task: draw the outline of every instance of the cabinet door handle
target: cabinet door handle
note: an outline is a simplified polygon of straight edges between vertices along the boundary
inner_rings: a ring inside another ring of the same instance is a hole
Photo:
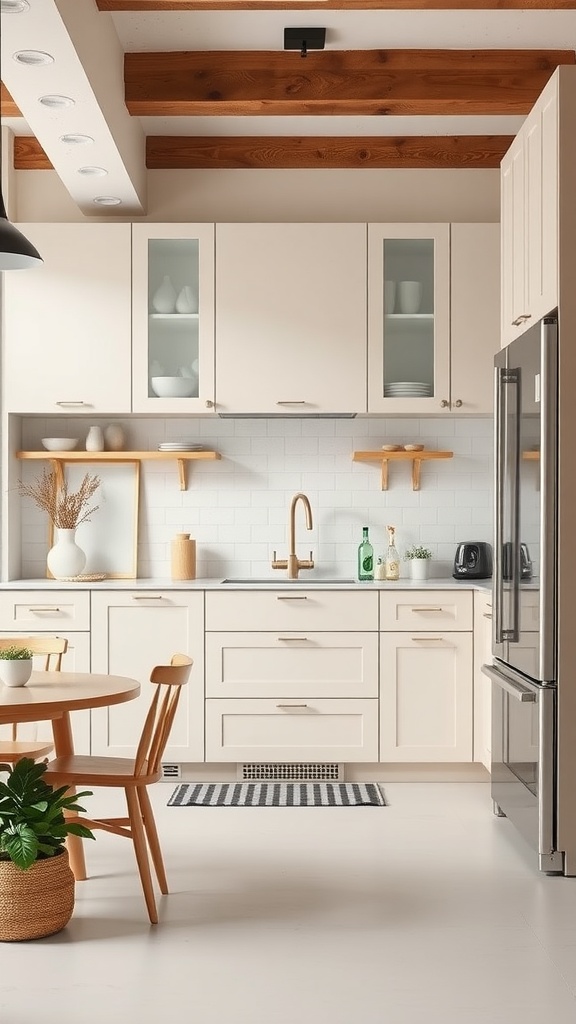
[[[286,709],[301,708],[306,708],[309,706],[305,703],[293,704],[288,704],[282,703],[275,706],[278,708]]]
[[[293,637],[278,637],[277,640],[280,641],[307,641],[308,639],[307,637],[301,636],[297,637],[295,636]]]
[[[294,601],[307,600],[307,595],[277,595],[277,600]]]
[[[449,405],[449,401],[445,399],[441,400],[440,404],[442,408],[447,408]]]
[[[443,607],[424,606],[426,607],[412,607],[411,610],[413,612],[443,612]]]
[[[304,405],[309,404],[304,400],[285,400],[283,401],[277,401],[276,404],[279,405]]]
[[[58,613],[62,610],[58,607],[54,606],[38,606],[34,607],[29,607],[27,611],[34,613]]]
[[[489,613],[483,613],[483,617],[490,620],[492,619],[492,614],[491,612]]]
[[[459,399],[458,399],[454,402],[454,406],[457,408],[461,408],[463,404],[463,401]]]
[[[161,595],[131,595],[131,599],[135,601],[146,601],[150,600],[161,601],[165,598]]]
[[[523,314],[518,316],[515,320],[512,321],[512,325],[517,326],[527,320],[532,318],[532,314]]]
[[[70,406],[71,407],[79,407],[87,405],[88,403],[81,401],[57,401],[55,404],[62,407]]]
[[[425,642],[430,642],[432,641],[437,642],[442,641],[446,638],[439,636],[441,637],[430,637],[412,636],[411,639],[412,641]]]
[[[213,408],[215,407],[215,403],[211,400],[209,400],[209,399],[205,401],[205,407],[208,408]]]

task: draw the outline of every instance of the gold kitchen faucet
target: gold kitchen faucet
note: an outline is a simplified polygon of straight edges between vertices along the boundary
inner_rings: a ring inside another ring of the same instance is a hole
[[[315,568],[311,550],[309,559],[301,560],[296,556],[295,525],[295,514],[296,506],[299,500],[303,502],[306,518],[306,529],[311,530],[313,525],[311,505],[308,498],[303,492],[298,492],[293,496],[290,508],[289,527],[289,542],[290,548],[288,558],[279,560],[276,557],[276,551],[273,552],[272,569],[286,569],[288,579],[298,579],[299,569],[310,569]]]

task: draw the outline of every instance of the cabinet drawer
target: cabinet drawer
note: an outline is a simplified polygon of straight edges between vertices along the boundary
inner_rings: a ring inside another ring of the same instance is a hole
[[[374,697],[378,697],[378,633],[372,633],[284,633],[234,633],[211,633],[206,635],[206,696],[211,697]]]
[[[88,591],[75,592],[65,591],[55,591],[51,589],[36,591],[0,591],[0,626],[3,631],[58,632],[58,630],[86,631],[90,629],[90,596]]]
[[[273,700],[209,699],[206,703],[206,761],[264,761],[327,760],[345,762],[378,761],[378,703],[376,699],[357,700],[315,699],[305,701],[287,700]]]
[[[274,630],[326,630],[369,631],[378,629],[378,593],[341,592],[310,590],[303,590],[299,588],[297,592],[284,589],[272,591],[242,591],[222,593],[206,592],[206,627],[207,631]]]
[[[473,628],[473,591],[439,591],[406,591],[395,593],[380,593],[380,629],[393,631],[412,630],[431,630],[444,629],[469,631]]]

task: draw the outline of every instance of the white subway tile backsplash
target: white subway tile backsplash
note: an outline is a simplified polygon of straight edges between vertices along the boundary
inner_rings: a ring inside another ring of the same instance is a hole
[[[386,525],[395,524],[401,556],[410,543],[421,543],[433,549],[435,571],[450,572],[457,542],[463,539],[492,540],[492,425],[491,418],[439,416],[431,417],[365,417],[354,419],[297,419],[144,418],[122,420],[132,450],[156,449],[161,440],[180,437],[192,438],[221,452],[221,461],[189,463],[187,490],[180,492],[176,462],[143,462],[141,468],[139,562],[139,576],[170,577],[170,543],[176,532],[190,532],[197,542],[197,576],[274,576],[270,563],[275,548],[280,559],[287,555],[289,509],[293,494],[302,490],[310,497],[315,528],[307,532],[302,507],[296,509],[296,550],[304,558],[312,547],[317,572],[354,576],[362,526],[368,525],[376,556],[384,554],[387,544]],[[420,491],[411,489],[411,463],[389,463],[389,490],[381,491],[380,463],[353,463],[352,455],[355,450],[378,451],[383,443],[408,443],[420,440],[431,448],[454,450],[454,459],[422,464]],[[44,576],[48,536],[46,518],[29,501],[22,501],[22,570],[25,577]],[[105,426],[108,420],[60,417],[22,420],[22,445],[37,450],[44,435],[75,436],[83,441],[92,422]],[[22,476],[29,481],[38,476],[38,466],[23,465]],[[402,577],[408,574],[403,560]]]

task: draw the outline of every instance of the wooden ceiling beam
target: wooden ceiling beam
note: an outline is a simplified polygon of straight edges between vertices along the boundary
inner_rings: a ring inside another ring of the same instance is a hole
[[[332,10],[392,10],[400,12],[415,10],[479,10],[479,0],[96,0],[99,10],[109,12],[132,11],[175,11],[264,9],[301,10],[311,9]],[[576,10],[576,0],[481,0],[481,10]]]
[[[195,137],[149,136],[146,145],[146,161],[148,169],[199,169],[362,168],[496,168],[512,142],[513,136],[354,137]]]
[[[0,115],[2,118],[9,117],[22,117],[22,113],[16,104],[13,98],[6,87],[3,82],[0,82]]]
[[[14,168],[17,170],[52,170],[53,166],[47,155],[38,142],[35,137],[23,136],[14,136]]]
[[[126,53],[124,65],[126,105],[131,114],[141,116],[298,115],[368,115],[527,114],[558,64],[575,64],[574,50],[394,50],[331,50],[310,52],[304,61],[296,51],[208,51]]]

